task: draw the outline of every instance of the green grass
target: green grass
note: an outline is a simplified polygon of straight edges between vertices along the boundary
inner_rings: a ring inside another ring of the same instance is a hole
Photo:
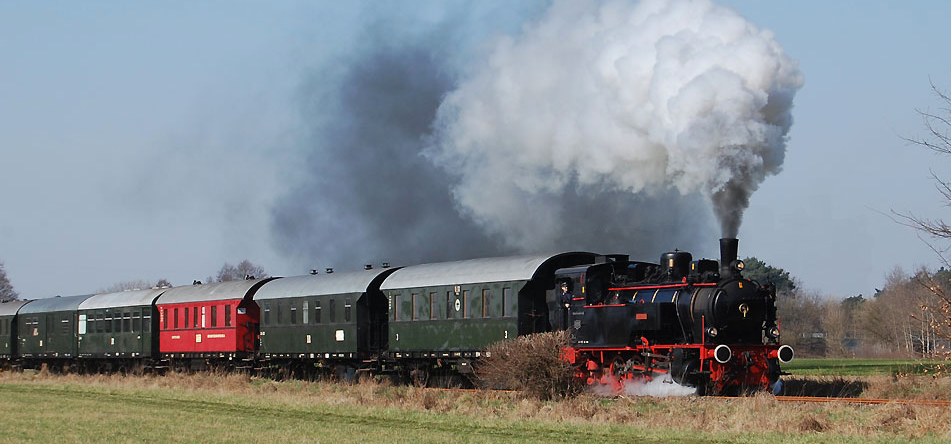
[[[409,442],[413,443],[472,442],[572,442],[704,443],[723,442],[756,443],[845,443],[948,442],[951,413],[947,409],[892,406],[854,406],[846,404],[794,404],[778,402],[769,395],[729,400],[691,397],[669,398],[602,398],[587,396],[560,402],[543,402],[495,392],[450,392],[402,386],[364,385],[351,386],[293,381],[246,380],[233,376],[200,375],[159,377],[54,376],[0,373],[0,399],[4,400],[5,411],[0,430],[4,442],[90,442],[283,443]]]
[[[890,359],[861,359],[839,358],[797,358],[791,362],[783,365],[781,369],[794,375],[803,376],[884,376],[897,374],[914,375],[920,375],[933,374],[938,367],[947,363],[943,361],[930,361]]]
[[[153,390],[108,389],[71,384],[7,384],[0,384],[0,395],[5,400],[7,412],[0,424],[0,435],[8,442],[331,442],[408,442],[419,443],[470,442],[577,442],[594,440],[600,442],[671,442],[698,443],[731,441],[728,437],[718,438],[687,431],[645,431],[619,425],[583,426],[533,421],[506,421],[392,408],[346,406],[317,403],[300,404],[259,401],[247,396],[193,395],[169,393]]]

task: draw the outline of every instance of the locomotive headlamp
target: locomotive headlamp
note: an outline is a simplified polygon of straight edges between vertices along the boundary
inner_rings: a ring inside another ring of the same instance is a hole
[[[776,327],[771,327],[773,328],[769,329],[767,333],[771,339],[775,339],[779,338],[780,332],[778,328]]]
[[[738,271],[743,271],[745,267],[745,263],[741,260],[737,260],[734,264],[734,268]]]
[[[712,327],[708,328],[707,328],[706,332],[709,337],[714,338],[718,335],[718,331],[716,328]]]

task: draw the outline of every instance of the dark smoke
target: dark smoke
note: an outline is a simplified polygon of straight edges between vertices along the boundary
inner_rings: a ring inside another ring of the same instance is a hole
[[[423,137],[427,134],[442,96],[451,86],[451,82],[432,48],[438,46],[438,33],[417,41],[390,41],[387,35],[373,35],[368,48],[346,63],[346,72],[335,82],[328,71],[314,72],[302,89],[304,121],[316,123],[303,147],[302,181],[276,203],[273,213],[272,232],[281,249],[313,266],[320,264],[352,267],[365,262],[387,261],[405,263],[497,254],[501,252],[496,242],[484,234],[472,221],[461,217],[453,205],[449,177],[419,155]]]
[[[710,133],[724,140],[762,139],[759,126],[737,125],[729,105],[706,112],[725,89],[716,85],[724,70],[700,70],[701,81],[664,80],[685,93],[656,105],[644,88],[655,83],[650,76],[623,78],[653,63],[652,45],[639,46],[639,33],[624,36],[636,50],[629,55],[615,51],[609,33],[592,33],[595,57],[582,57],[588,50],[561,51],[560,33],[506,37],[560,26],[522,27],[545,13],[570,27],[576,8],[614,23],[610,9],[637,15],[624,3],[606,3],[604,14],[598,15],[599,2],[557,2],[551,13],[545,5],[508,15],[470,14],[470,2],[430,23],[369,21],[361,44],[344,58],[320,61],[307,75],[300,89],[301,120],[307,127],[299,144],[298,173],[287,176],[288,191],[273,204],[271,234],[280,252],[301,263],[301,270],[317,267],[355,268],[366,262],[404,264],[509,254],[578,250],[633,254],[636,259],[652,260],[668,249],[715,249],[716,234],[709,200],[743,210],[753,189],[743,188],[739,201],[721,169],[723,158],[737,163],[734,173],[755,164],[781,165],[783,149],[757,151],[752,163],[745,152],[723,155]],[[550,42],[552,67],[561,66],[567,73],[526,62],[536,47],[522,42]],[[668,20],[675,31],[690,3],[680,1]],[[738,180],[757,183],[779,170],[766,168]],[[762,110],[743,108],[738,115],[759,122]],[[579,60],[596,60],[611,69],[597,70],[578,65]],[[783,141],[789,126],[763,137]],[[713,67],[724,52],[718,48],[706,58]],[[548,79],[554,90],[544,89],[534,79]],[[592,72],[611,75],[592,81],[585,76]],[[731,72],[724,76],[735,86],[739,77]],[[679,65],[666,63],[672,73],[684,71]],[[663,9],[665,2],[647,2],[652,8]],[[735,95],[745,97],[746,89],[734,87]],[[634,92],[610,89],[620,86],[636,88]],[[673,78],[659,71],[657,79]],[[709,12],[709,2],[698,3]]]

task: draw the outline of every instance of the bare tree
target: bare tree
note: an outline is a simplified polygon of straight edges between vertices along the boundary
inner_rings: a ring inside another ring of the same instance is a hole
[[[160,278],[155,285],[155,287],[162,288],[171,287],[173,286],[170,281],[164,278]]]
[[[108,293],[125,291],[130,290],[139,290],[152,288],[152,285],[149,281],[141,279],[127,281],[115,283],[107,287],[102,288],[98,291],[101,293]]]
[[[5,301],[9,301],[16,300],[20,297],[14,289],[8,278],[2,262],[0,262],[0,302]]]
[[[826,354],[830,356],[846,356],[845,341],[848,335],[849,326],[847,309],[840,301],[828,300],[823,302],[821,307],[822,315],[821,321],[823,330],[825,335],[826,350]]]
[[[871,346],[880,354],[907,356],[933,357],[936,353],[936,346],[939,342],[929,309],[922,312],[922,307],[928,307],[932,292],[922,283],[931,278],[925,270],[921,270],[911,277],[899,269],[895,269],[888,275],[884,288],[876,293],[875,297],[862,305],[859,318],[859,324],[867,345]]]
[[[221,282],[237,280],[242,280],[248,277],[255,278],[264,278],[268,276],[263,267],[254,264],[248,260],[242,260],[236,267],[226,262],[222,267],[217,274],[217,281]]]
[[[926,290],[927,295],[920,304],[921,313],[916,315],[922,326],[927,326],[928,332],[941,338],[934,342],[945,344],[951,341],[951,287],[947,273],[930,273],[923,271],[916,275],[916,282]],[[925,110],[916,110],[922,119],[926,134],[920,137],[904,138],[907,142],[943,155],[951,155],[951,96],[936,86],[932,80],[929,85],[940,103],[937,111]],[[923,239],[936,254],[944,265],[943,269],[951,267],[947,253],[951,247],[951,226],[942,219],[931,219],[918,216],[913,213],[898,213],[893,211],[899,222],[913,228],[930,240]],[[945,206],[951,207],[951,181],[941,178],[932,169],[931,174],[938,192],[942,195]],[[927,338],[925,344],[930,346],[932,338]],[[951,354],[945,353],[946,358],[951,358]]]

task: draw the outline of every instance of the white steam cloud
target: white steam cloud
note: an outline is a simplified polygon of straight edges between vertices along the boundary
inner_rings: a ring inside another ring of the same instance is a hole
[[[768,175],[779,173],[784,159],[786,138],[792,122],[790,113],[795,92],[804,84],[796,62],[785,55],[770,31],[760,30],[730,10],[704,0],[650,0],[641,2],[575,0],[557,1],[535,22],[524,27],[520,35],[501,38],[486,48],[486,57],[466,69],[456,88],[446,95],[437,112],[432,142],[425,155],[457,178],[452,194],[461,209],[510,246],[526,250],[541,248],[572,231],[566,226],[576,210],[559,198],[576,190],[630,193],[652,197],[673,190],[685,196],[697,193],[709,196],[725,236],[735,237],[750,196]]]
[[[674,397],[695,395],[697,391],[696,387],[691,387],[678,384],[665,375],[649,380],[640,379],[630,380],[620,380],[608,375],[604,375],[599,383],[587,386],[587,390],[591,393],[599,396],[612,397],[619,395],[663,397]]]

